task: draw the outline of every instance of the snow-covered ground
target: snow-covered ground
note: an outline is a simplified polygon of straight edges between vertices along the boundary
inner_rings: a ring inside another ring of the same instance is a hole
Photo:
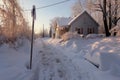
[[[94,80],[100,80],[98,79],[105,80],[113,80],[117,79],[119,80],[120,76],[120,52],[119,54],[120,50],[120,37],[112,37],[108,38],[86,38],[88,39],[82,38],[71,39],[69,40],[64,42],[60,42],[62,41],[57,39],[52,40],[52,39],[47,40],[47,42],[55,47],[58,46],[60,50],[60,47],[64,52],[67,51],[69,51],[64,54],[70,57],[69,58],[73,60],[73,61],[77,59],[77,57],[79,61],[80,60],[82,59],[90,63],[98,66],[97,71],[97,72],[93,69],[94,70],[89,73],[95,73],[94,77],[95,76],[97,75],[95,74],[99,74],[97,78]],[[84,64],[83,67],[84,65],[84,71],[86,70]],[[89,70],[87,70],[87,71],[91,71]],[[81,64],[80,62],[79,65]],[[101,74],[102,76],[99,75]],[[87,68],[89,68],[88,66]],[[108,76],[109,74],[109,78]],[[102,78],[99,78],[100,77]]]
[[[119,69],[120,63],[120,55],[119,51],[120,45],[120,38],[116,38],[110,37],[112,38],[99,38],[89,39],[81,38],[71,39],[64,42],[60,39],[51,39],[47,38],[43,39],[38,39],[34,41],[34,45],[32,70],[25,68],[29,66],[30,42],[27,40],[25,40],[23,46],[15,48],[16,49],[11,48],[9,45],[5,44],[1,46],[0,47],[0,80],[120,80],[120,67]],[[99,66],[99,68],[96,67],[92,64],[95,64]]]

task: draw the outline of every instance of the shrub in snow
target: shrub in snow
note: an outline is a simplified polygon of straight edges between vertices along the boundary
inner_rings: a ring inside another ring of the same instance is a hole
[[[26,45],[27,43],[27,46],[29,42],[30,42],[28,38],[24,37],[20,36],[22,37],[18,37],[12,42],[8,40],[9,41],[5,43],[9,44],[9,47],[16,49],[20,48],[21,47]]]
[[[103,34],[89,34],[85,37],[88,38],[98,38],[105,37],[105,35]]]
[[[6,37],[2,35],[0,35],[0,44],[2,44],[6,41]]]
[[[30,41],[28,38],[24,37],[18,37],[16,41],[15,42],[14,47],[17,48],[24,46],[27,44],[27,46]]]
[[[80,38],[80,35],[76,33],[71,32],[67,32],[61,37],[64,41],[74,38]]]

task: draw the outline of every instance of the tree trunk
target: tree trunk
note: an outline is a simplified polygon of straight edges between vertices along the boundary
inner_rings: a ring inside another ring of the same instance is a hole
[[[109,31],[112,27],[112,20],[111,7],[111,0],[109,2]]]
[[[118,12],[117,14],[118,6],[118,2],[117,4],[118,0],[115,0],[115,11],[114,24],[116,27],[117,23],[118,19],[117,21]]]
[[[49,34],[50,39],[52,36],[52,27],[50,27]]]
[[[105,29],[106,37],[110,36],[109,29],[108,29],[107,16],[106,7],[107,3],[106,0],[103,0],[103,17],[104,27]]]

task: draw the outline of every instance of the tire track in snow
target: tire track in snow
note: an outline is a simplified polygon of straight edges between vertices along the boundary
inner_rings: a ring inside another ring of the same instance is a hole
[[[81,80],[81,76],[80,75],[73,65],[71,64],[70,60],[63,55],[63,53],[55,48],[44,43],[42,43],[43,47],[43,50],[39,52],[39,53],[35,61],[37,60],[37,62],[35,62],[35,65],[38,67],[35,67],[34,72],[35,73],[33,77],[34,77],[34,80]]]
[[[53,46],[55,49],[59,49],[59,51],[62,51],[61,53],[63,53],[62,55],[66,56],[66,59],[68,59],[74,68],[77,71],[78,74],[80,74],[81,78],[80,80],[99,80],[95,77],[95,73],[92,70],[96,71],[97,70],[96,67],[95,67],[92,65],[87,61],[83,58],[81,56],[79,56],[80,54],[79,55],[76,55],[76,53],[71,53],[75,55],[71,58],[71,56],[70,57],[68,53],[70,52],[66,50],[65,48],[64,49],[59,46],[57,46],[57,47],[59,47],[59,48],[56,48],[56,46],[54,46],[51,44],[48,43],[49,45]],[[80,64],[82,64],[81,66]],[[89,67],[90,69],[88,69]],[[84,55],[84,54],[83,54]],[[81,58],[81,59],[80,59]],[[79,80],[79,79],[78,80]]]

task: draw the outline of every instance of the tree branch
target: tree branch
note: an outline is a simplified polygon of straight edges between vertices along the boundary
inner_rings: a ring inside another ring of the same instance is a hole
[[[116,21],[118,22],[120,19],[120,17],[118,17]]]

